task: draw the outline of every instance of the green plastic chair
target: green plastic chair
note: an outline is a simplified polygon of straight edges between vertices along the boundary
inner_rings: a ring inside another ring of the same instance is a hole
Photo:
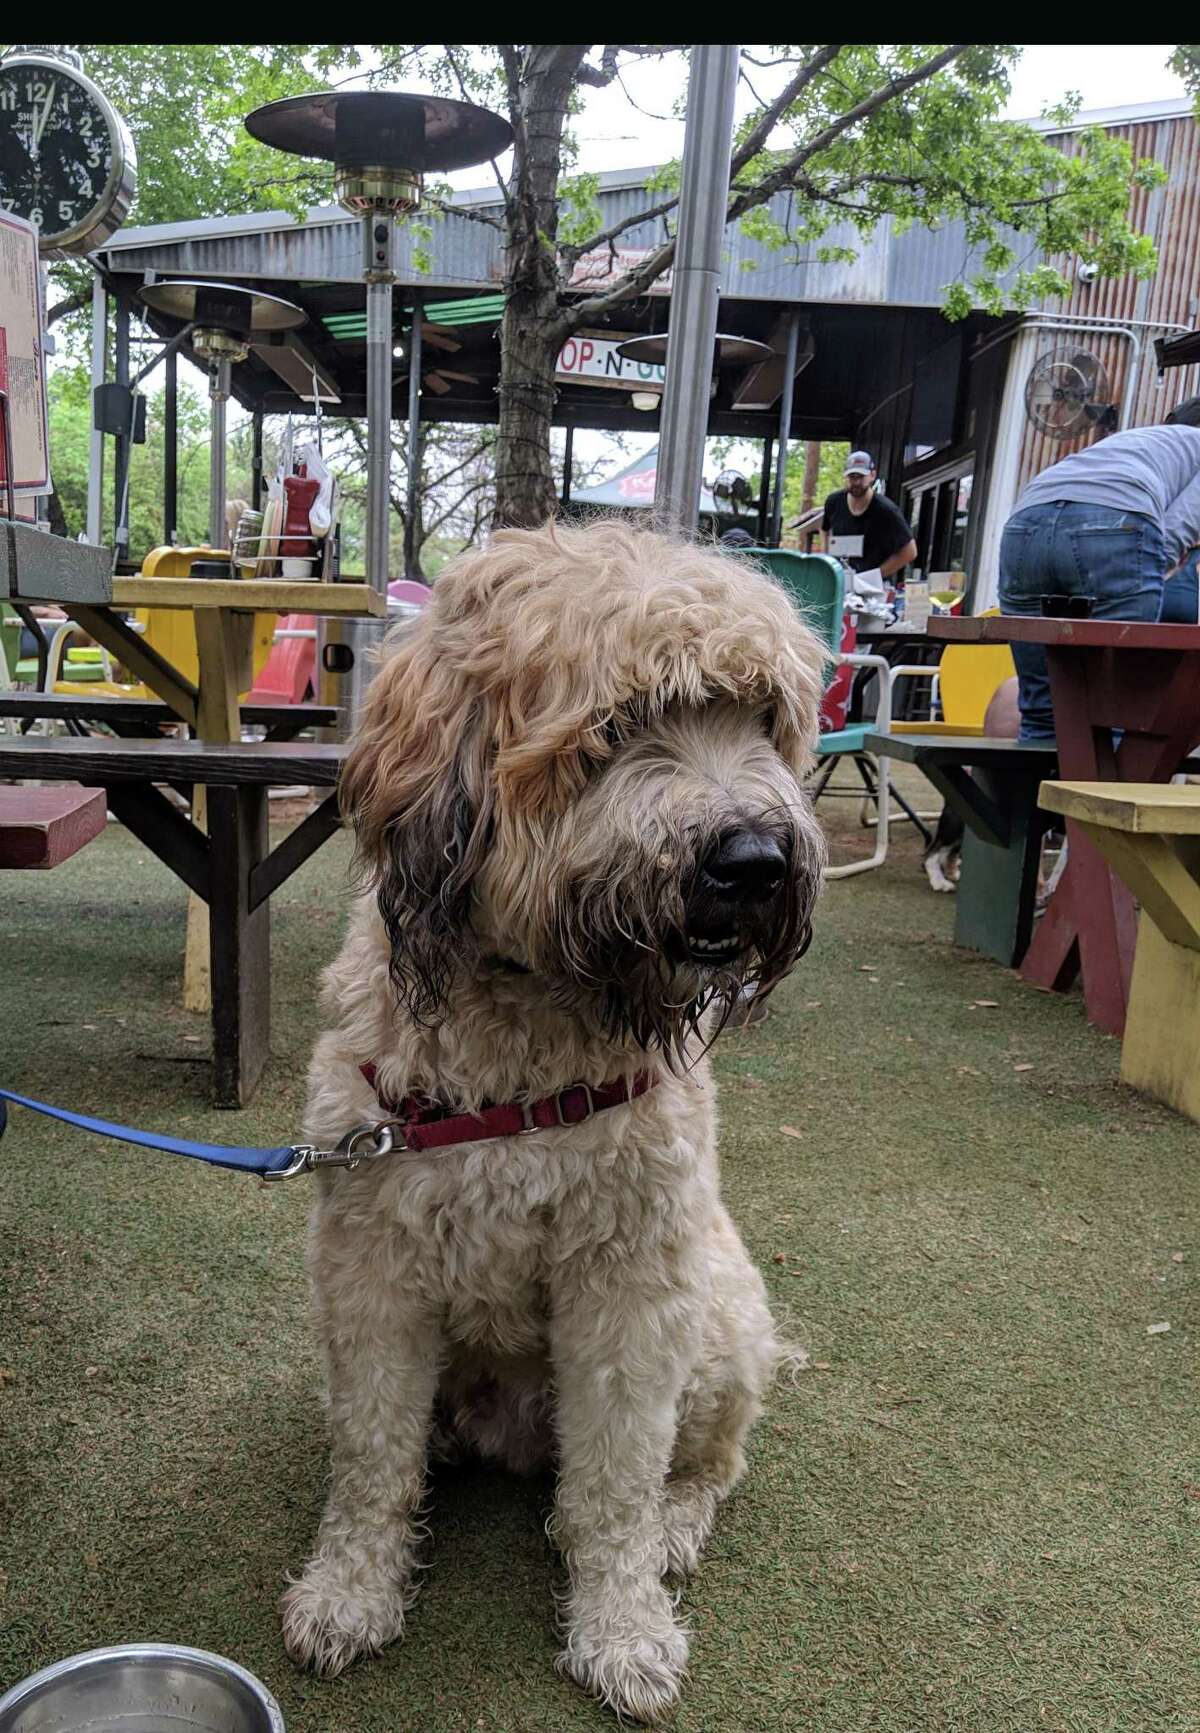
[[[111,666],[106,652],[98,646],[69,646],[70,637],[78,629],[72,621],[56,624],[43,621],[43,629],[49,628],[50,646],[47,681],[47,689],[52,691],[57,681],[66,680],[73,684],[104,681],[111,678]],[[12,686],[38,687],[38,662],[36,657],[23,657],[20,653],[20,639],[24,624],[12,606],[0,601],[0,681]]]
[[[841,757],[852,758],[875,809],[876,846],[869,859],[826,868],[827,879],[847,878],[881,865],[887,856],[890,813],[890,766],[887,757],[874,757],[864,747],[868,733],[890,733],[892,670],[883,656],[841,650],[845,596],[845,574],[841,564],[827,555],[803,554],[787,549],[746,548],[743,555],[763,567],[789,595],[828,654],[830,674],[836,666],[868,667],[876,671],[878,693],[875,719],[821,734],[816,750],[821,766],[812,790],[814,802],[824,793]]]

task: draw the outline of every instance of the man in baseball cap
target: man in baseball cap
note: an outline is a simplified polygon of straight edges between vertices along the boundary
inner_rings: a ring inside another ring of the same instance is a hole
[[[825,551],[849,565],[859,577],[854,588],[862,593],[881,592],[885,583],[916,557],[917,549],[911,528],[896,505],[875,490],[876,468],[872,455],[862,449],[850,452],[845,468],[846,487],[827,496],[821,525],[825,533]]]

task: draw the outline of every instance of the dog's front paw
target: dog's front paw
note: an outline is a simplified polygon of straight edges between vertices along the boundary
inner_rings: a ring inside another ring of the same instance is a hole
[[[286,1652],[299,1667],[311,1666],[320,1676],[333,1678],[359,1656],[375,1654],[402,1635],[406,1608],[411,1600],[397,1584],[335,1566],[316,1558],[284,1593],[281,1602],[282,1635]]]
[[[558,1668],[620,1716],[653,1724],[677,1702],[687,1661],[688,1636],[675,1622],[669,1596],[655,1583],[653,1593],[644,1589],[632,1596],[621,1590],[571,1621],[565,1647],[559,1657]]]

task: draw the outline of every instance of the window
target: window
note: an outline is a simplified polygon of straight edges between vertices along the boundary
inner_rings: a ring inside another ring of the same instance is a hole
[[[973,458],[968,458],[949,473],[944,470],[917,480],[905,491],[906,515],[913,529],[918,551],[912,574],[914,578],[925,578],[930,573],[964,569],[965,556],[973,490]]]

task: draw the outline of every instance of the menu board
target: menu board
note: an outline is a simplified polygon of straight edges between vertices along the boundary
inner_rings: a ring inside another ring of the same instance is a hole
[[[0,389],[7,393],[11,427],[15,491],[26,495],[49,492],[48,421],[37,232],[32,224],[0,208]],[[0,485],[5,481],[4,441],[0,436]],[[0,493],[0,514],[4,510]]]

